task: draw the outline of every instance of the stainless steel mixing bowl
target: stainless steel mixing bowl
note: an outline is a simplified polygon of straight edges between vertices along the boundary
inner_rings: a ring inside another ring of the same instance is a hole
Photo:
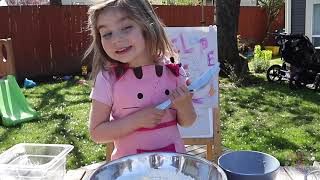
[[[134,155],[127,156],[110,162],[100,167],[91,175],[90,180],[122,180],[126,179],[131,180],[142,180],[146,179],[155,180],[184,180],[188,179],[199,180],[228,180],[223,170],[217,165],[202,158],[197,157],[192,155],[176,153],[169,153],[157,152],[155,153],[145,153]]]

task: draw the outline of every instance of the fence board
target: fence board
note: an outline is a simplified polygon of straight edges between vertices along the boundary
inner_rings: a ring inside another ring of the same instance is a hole
[[[32,47],[33,47],[32,34],[34,34],[31,27],[32,21],[32,13],[31,8],[33,7],[28,7],[24,8],[20,6],[21,7],[15,7],[11,9],[12,23],[13,35],[12,33],[13,46],[13,50],[16,63],[16,70],[18,75],[20,71],[21,72],[23,71],[27,72],[30,72],[32,68],[34,56]],[[18,50],[19,53],[16,53],[17,48]],[[18,63],[22,61],[25,63]]]
[[[172,6],[158,5],[153,7],[156,9],[154,10],[167,27],[168,26],[184,27],[185,26],[201,26],[202,17],[201,16],[201,6]],[[205,6],[204,9],[204,15],[205,25],[212,25],[213,23],[213,7],[211,6]]]
[[[50,30],[50,26],[48,22],[50,22],[50,19],[44,14],[49,13],[50,13],[50,9],[46,6],[40,6],[39,11],[39,15],[37,16],[38,26],[39,24],[37,31],[36,31],[34,36],[37,37],[37,50],[38,58],[40,59],[37,60],[39,69],[38,70],[37,75],[41,75],[46,73],[51,73],[50,70],[50,65],[51,53],[50,49],[51,43],[50,43],[52,38],[51,35]]]
[[[4,38],[9,36],[9,31],[10,33],[9,26],[11,25],[9,17],[9,8],[7,7],[2,7],[0,11],[0,19],[1,17],[0,24],[0,35],[3,35],[2,36],[2,37],[0,36],[1,39],[2,38]]]
[[[245,7],[247,6],[240,8],[239,25],[238,33],[242,36],[241,37],[253,42],[257,43],[262,41],[265,35],[267,18],[264,9],[259,7]],[[272,25],[272,29],[270,30],[276,30],[284,28],[284,20],[285,16],[284,7],[283,8],[278,16],[275,20]],[[269,43],[274,43],[271,38],[270,40],[269,38]]]

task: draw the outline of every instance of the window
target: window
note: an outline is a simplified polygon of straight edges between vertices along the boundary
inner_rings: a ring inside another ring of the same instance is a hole
[[[314,10],[313,12],[313,16],[312,33],[312,41],[315,46],[320,46],[320,4],[314,4],[313,9]]]
[[[320,47],[320,0],[306,0],[306,8],[305,27],[305,34],[309,37],[315,47]]]

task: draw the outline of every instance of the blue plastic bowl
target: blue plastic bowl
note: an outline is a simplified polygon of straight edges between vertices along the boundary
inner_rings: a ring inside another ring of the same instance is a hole
[[[277,175],[278,170],[280,166],[279,161],[274,157],[268,154],[256,151],[235,151],[224,154],[218,158],[218,164],[226,173],[228,180],[275,180]]]

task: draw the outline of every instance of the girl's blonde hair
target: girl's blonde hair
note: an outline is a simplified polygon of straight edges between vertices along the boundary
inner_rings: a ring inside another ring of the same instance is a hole
[[[155,61],[158,59],[164,58],[164,56],[174,56],[176,55],[170,42],[164,31],[164,24],[160,21],[150,3],[146,0],[103,0],[91,6],[88,11],[88,27],[91,32],[92,42],[89,47],[85,53],[84,58],[88,57],[92,52],[93,54],[92,71],[91,76],[94,80],[99,70],[108,70],[108,67],[121,64],[121,63],[112,59],[107,55],[103,49],[101,42],[101,37],[97,27],[97,19],[100,14],[105,10],[110,7],[117,8],[122,11],[128,14],[128,17],[137,23],[142,29],[146,44],[147,47]]]

